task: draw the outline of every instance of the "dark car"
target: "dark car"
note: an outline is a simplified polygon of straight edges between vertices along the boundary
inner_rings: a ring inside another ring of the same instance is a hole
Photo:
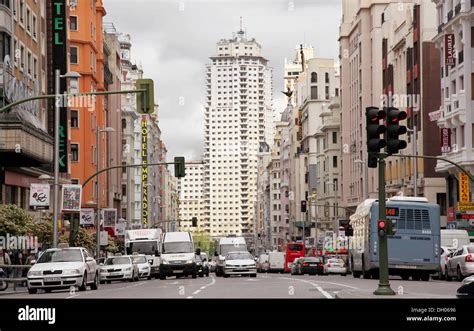
[[[474,276],[471,276],[466,278],[462,281],[462,285],[457,291],[457,297],[460,298],[474,298]]]
[[[203,259],[201,255],[196,255],[196,260],[197,272],[199,276],[199,277],[203,277],[205,274],[207,278],[209,275],[210,270],[209,269],[209,264],[207,263],[207,259],[204,258]]]
[[[324,275],[324,261],[322,257],[305,257],[303,258],[298,258],[295,262],[291,270],[291,274],[296,275],[302,275],[306,274],[313,275]]]

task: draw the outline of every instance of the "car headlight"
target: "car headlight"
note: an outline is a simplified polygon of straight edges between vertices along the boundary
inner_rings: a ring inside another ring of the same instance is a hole
[[[124,271],[131,271],[132,269],[132,267],[127,267],[129,268],[124,269]]]
[[[106,269],[102,269],[101,268],[100,273],[108,273],[108,270]]]
[[[185,263],[187,264],[191,264],[195,261],[192,260],[189,260]]]
[[[80,271],[81,270],[76,269],[72,269],[70,270],[64,270],[63,273],[65,275],[74,275],[81,274]]]
[[[33,276],[42,276],[42,271],[29,271],[27,275],[28,277]]]
[[[161,261],[162,264],[169,264],[167,260],[163,259]]]

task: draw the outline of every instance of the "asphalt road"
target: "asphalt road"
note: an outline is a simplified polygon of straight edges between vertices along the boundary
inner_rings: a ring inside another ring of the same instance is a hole
[[[253,278],[237,276],[228,278],[217,277],[212,274],[208,277],[194,279],[190,277],[177,279],[173,277],[163,280],[143,280],[136,282],[117,282],[110,284],[100,285],[98,290],[94,291],[88,289],[84,292],[65,290],[48,293],[41,291],[34,295],[23,293],[1,296],[0,299],[27,298],[57,298],[70,299],[93,298],[181,298],[185,299],[202,298],[302,298],[331,299],[337,297],[339,292],[353,291],[369,297],[378,284],[378,280],[366,279],[356,279],[349,275],[344,277],[339,275],[319,276],[292,276],[288,274],[258,274],[257,278]],[[451,282],[432,280],[428,282],[418,281],[404,281],[397,277],[393,277],[390,281],[392,289],[400,293],[397,297],[444,298],[455,298],[455,293],[460,284],[457,280]]]

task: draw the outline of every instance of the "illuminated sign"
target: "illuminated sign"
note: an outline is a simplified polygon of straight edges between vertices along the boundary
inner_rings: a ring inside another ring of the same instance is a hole
[[[67,40],[66,9],[66,0],[53,0],[51,9],[52,19],[52,32],[51,36],[52,50],[52,68],[53,78],[55,70],[60,70],[61,74],[65,74],[68,70],[68,66],[67,59],[68,59]],[[68,123],[67,108],[61,106],[60,111],[60,121],[59,134],[60,138],[59,145],[59,171],[62,173],[68,173],[68,151],[67,147],[68,141]],[[63,92],[67,90],[67,83],[65,78],[60,81],[60,91]]]
[[[146,118],[147,117],[143,117],[141,124],[142,143],[141,145],[142,153],[141,158],[142,156],[142,219],[143,225],[147,226],[148,220],[148,195],[147,190],[148,178],[147,155],[147,148],[148,130]]]
[[[461,172],[459,174],[459,202],[470,202],[470,193],[469,180],[468,176],[465,173]]]
[[[399,208],[391,207],[387,207],[386,210],[386,216],[398,217],[399,215]]]
[[[455,38],[454,34],[446,34],[445,37],[445,65],[448,66],[455,66],[456,62]]]

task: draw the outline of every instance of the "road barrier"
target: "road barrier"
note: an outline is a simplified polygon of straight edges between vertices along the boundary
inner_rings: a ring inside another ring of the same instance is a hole
[[[24,282],[26,283],[27,279],[27,277],[8,277],[13,274],[12,273],[12,271],[20,269],[22,272],[24,268],[25,269],[29,270],[29,268],[33,265],[0,265],[0,269],[1,267],[5,272],[7,274],[7,278],[0,278],[0,281],[5,281],[9,283],[13,283],[13,291],[16,291],[17,285]],[[20,273],[23,274],[23,272]]]

